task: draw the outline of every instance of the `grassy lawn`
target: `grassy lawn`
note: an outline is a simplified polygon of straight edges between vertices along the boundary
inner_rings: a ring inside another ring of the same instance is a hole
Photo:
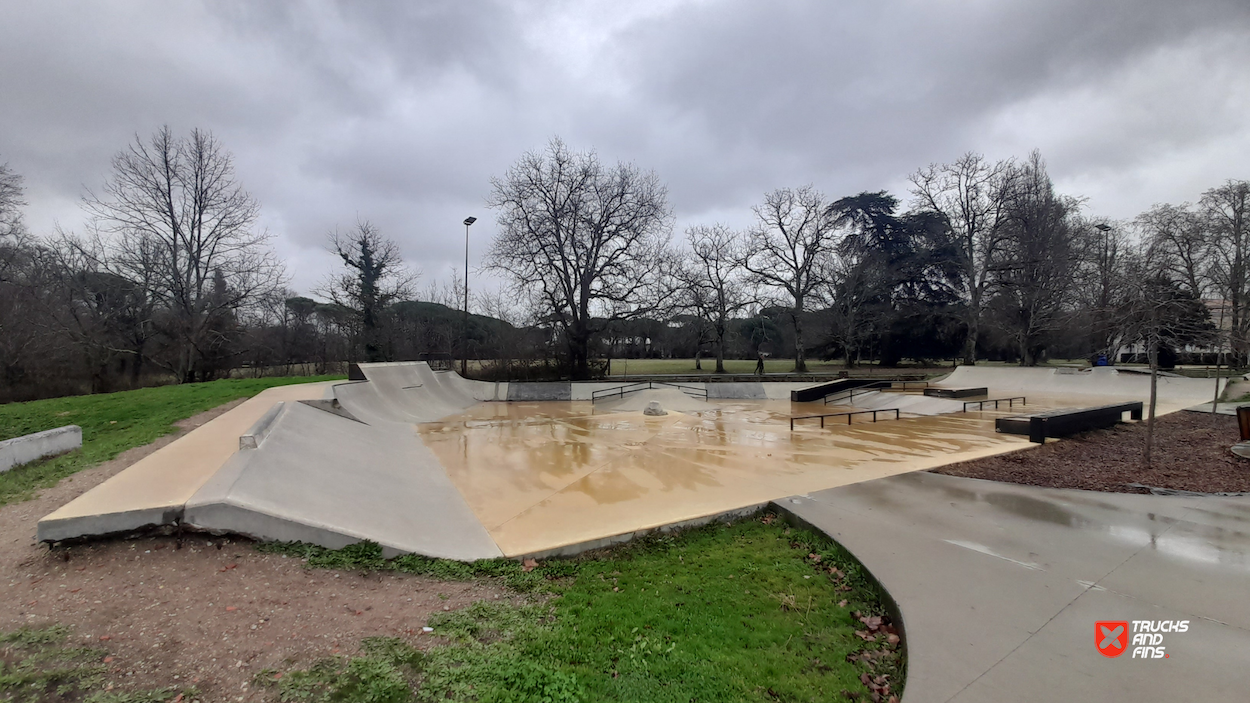
[[[239,398],[250,397],[269,387],[332,379],[342,377],[273,377],[258,379],[229,379],[203,383],[165,386],[106,394],[68,397],[0,405],[0,440],[72,424],[83,428],[83,446],[81,450],[12,469],[0,475],[0,505],[27,499],[40,489],[54,485],[63,478],[117,456],[122,451],[149,443],[175,430],[173,423]]]
[[[878,617],[885,613],[877,590],[857,562],[823,536],[789,528],[769,514],[761,518],[645,540],[592,557],[546,562],[527,572],[516,562],[500,560],[464,565],[406,556],[385,562],[377,545],[360,544],[337,552],[300,545],[264,545],[260,548],[308,558],[308,566],[395,570],[457,578],[495,577],[532,596],[511,602],[491,601],[436,616],[430,623],[439,644],[422,652],[395,638],[365,639],[360,656],[326,659],[305,670],[261,672],[256,682],[270,687],[275,700],[402,702],[412,700],[508,701],[793,701],[872,700],[871,684],[884,702],[900,692],[901,666],[892,627]]]

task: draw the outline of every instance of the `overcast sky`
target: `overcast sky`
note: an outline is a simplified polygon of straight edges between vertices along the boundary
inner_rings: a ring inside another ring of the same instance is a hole
[[[517,157],[559,135],[573,147],[655,170],[668,185],[678,233],[697,222],[748,223],[751,207],[768,189],[812,183],[832,197],[885,188],[906,199],[906,175],[927,163],[951,161],[970,149],[999,159],[1040,149],[1062,191],[1086,197],[1089,214],[1128,219],[1154,203],[1191,200],[1228,178],[1250,179],[1250,3],[1245,0],[974,0],[850,1],[472,2],[81,2],[0,0],[0,158],[27,181],[27,224],[35,233],[82,228],[81,194],[105,181],[113,154],[166,123],[183,135],[192,127],[209,128],[235,156],[238,179],[256,197],[297,290],[308,292],[335,264],[323,250],[327,231],[369,218],[432,280],[444,279],[463,256],[463,218],[474,214],[472,269],[496,228],[485,203],[490,177],[501,175]]]

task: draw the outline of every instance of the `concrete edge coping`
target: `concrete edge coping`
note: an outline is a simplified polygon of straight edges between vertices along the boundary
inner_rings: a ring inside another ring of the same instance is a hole
[[[69,425],[0,441],[0,474],[12,468],[48,457],[79,449],[82,445],[82,428],[76,425]]]
[[[286,405],[285,401],[279,401],[267,411],[249,428],[247,432],[239,436],[239,450],[257,449],[264,441],[275,424],[278,417],[285,409]]]
[[[653,533],[665,533],[702,526],[716,522],[730,522],[762,512],[769,504],[761,503],[714,514],[637,530],[597,539],[574,543],[540,551],[508,556],[504,558],[522,561],[528,559],[540,560],[554,558],[575,556],[584,552],[623,544]]]

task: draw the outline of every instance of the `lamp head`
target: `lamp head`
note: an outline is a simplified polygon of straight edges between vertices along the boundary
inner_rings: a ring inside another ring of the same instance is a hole
[[[463,223],[466,226],[470,226],[475,222],[477,218],[470,216],[465,219]]]

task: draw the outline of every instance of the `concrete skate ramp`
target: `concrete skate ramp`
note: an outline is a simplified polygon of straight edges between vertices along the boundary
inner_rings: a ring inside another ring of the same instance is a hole
[[[284,405],[258,449],[240,451],[187,502],[183,522],[195,528],[241,534],[264,540],[303,541],[336,549],[365,539],[380,543],[389,555],[412,552],[434,557],[470,560],[502,555],[437,461],[408,425],[368,425],[299,403],[289,403]]]
[[[451,371],[434,371],[424,362],[358,364],[359,371],[368,380],[347,383],[335,387],[335,395],[343,406],[356,417],[369,424],[402,422],[407,423],[430,422],[461,411],[481,401],[502,400],[507,398],[507,385],[468,380]]]
[[[1047,400],[1055,408],[1054,402],[1069,406],[1099,405],[1098,398],[1111,402],[1118,399],[1142,400],[1148,402],[1150,393],[1150,376],[1142,373],[1120,372],[1115,367],[1095,367],[1091,369],[961,366],[933,386],[940,387],[989,387],[989,398],[1013,395],[1028,396],[1031,406],[1034,397]],[[1161,375],[1158,379],[1158,412],[1162,414],[1210,401],[1215,389],[1215,380]]]
[[[183,506],[238,451],[240,435],[244,434],[278,402],[322,398],[331,391],[332,383],[315,383],[277,387],[266,390],[144,458],[40,520],[36,537],[41,541],[55,541],[91,535],[104,535],[134,530],[148,526],[172,524],[180,518]]]

